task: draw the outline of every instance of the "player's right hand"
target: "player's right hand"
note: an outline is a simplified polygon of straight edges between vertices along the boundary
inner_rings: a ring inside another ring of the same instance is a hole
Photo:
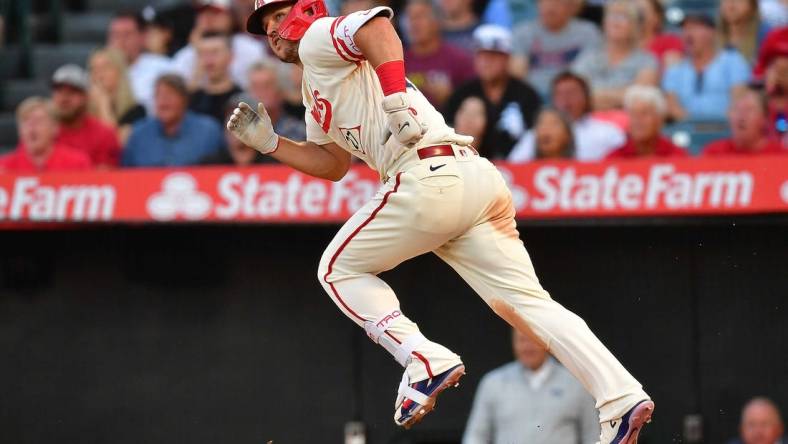
[[[387,127],[384,133],[382,142],[384,145],[392,134],[401,144],[411,147],[417,143],[427,131],[427,125],[410,106],[407,94],[403,92],[398,92],[383,98],[383,108],[386,113],[387,123]]]
[[[263,103],[258,103],[258,110],[256,113],[246,102],[240,102],[234,110],[227,123],[227,129],[243,143],[257,150],[263,154],[269,154],[275,151],[278,146],[279,137],[275,132],[270,118]]]

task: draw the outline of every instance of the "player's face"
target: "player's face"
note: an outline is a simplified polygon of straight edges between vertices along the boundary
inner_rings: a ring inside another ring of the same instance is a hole
[[[299,58],[298,53],[299,43],[283,39],[279,35],[278,30],[281,23],[293,7],[290,5],[284,5],[277,8],[272,8],[262,16],[263,28],[266,32],[269,45],[275,56],[286,63],[299,63]]]
[[[532,370],[536,370],[541,367],[547,357],[547,352],[543,346],[529,336],[513,329],[513,349],[516,359],[523,365]]]

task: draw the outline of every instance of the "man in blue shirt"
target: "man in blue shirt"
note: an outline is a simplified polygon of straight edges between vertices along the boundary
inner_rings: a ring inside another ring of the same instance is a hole
[[[706,14],[689,14],[682,23],[682,31],[687,50],[688,57],[667,69],[663,77],[662,86],[668,95],[669,115],[676,120],[715,120],[724,121],[733,89],[745,87],[750,78],[750,66],[738,51],[729,49],[721,51],[717,49],[714,19]]]
[[[214,156],[226,149],[222,128],[215,120],[207,116],[188,111],[189,95],[184,81],[179,75],[170,74],[161,76],[156,82],[155,91],[155,117],[148,118],[136,124],[133,129],[123,153],[122,164],[126,166],[139,167],[168,166],[182,166],[199,164],[205,157]]]

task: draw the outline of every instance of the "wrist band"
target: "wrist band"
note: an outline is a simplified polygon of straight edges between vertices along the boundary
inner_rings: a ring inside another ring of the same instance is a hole
[[[405,71],[404,60],[393,60],[380,64],[375,70],[379,79],[384,95],[387,96],[396,93],[406,91]]]

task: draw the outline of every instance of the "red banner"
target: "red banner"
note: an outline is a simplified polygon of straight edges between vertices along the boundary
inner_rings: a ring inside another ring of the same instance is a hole
[[[230,222],[331,223],[342,222],[369,200],[379,186],[376,173],[363,166],[354,167],[342,181],[334,183],[309,177],[282,166],[261,166],[250,168],[208,167],[204,168],[125,170],[101,172],[0,176],[0,223],[6,228],[34,222]],[[520,165],[500,164],[500,169],[510,183],[519,219],[778,213],[788,212],[788,156],[770,157],[588,163],[564,162],[543,162]]]

